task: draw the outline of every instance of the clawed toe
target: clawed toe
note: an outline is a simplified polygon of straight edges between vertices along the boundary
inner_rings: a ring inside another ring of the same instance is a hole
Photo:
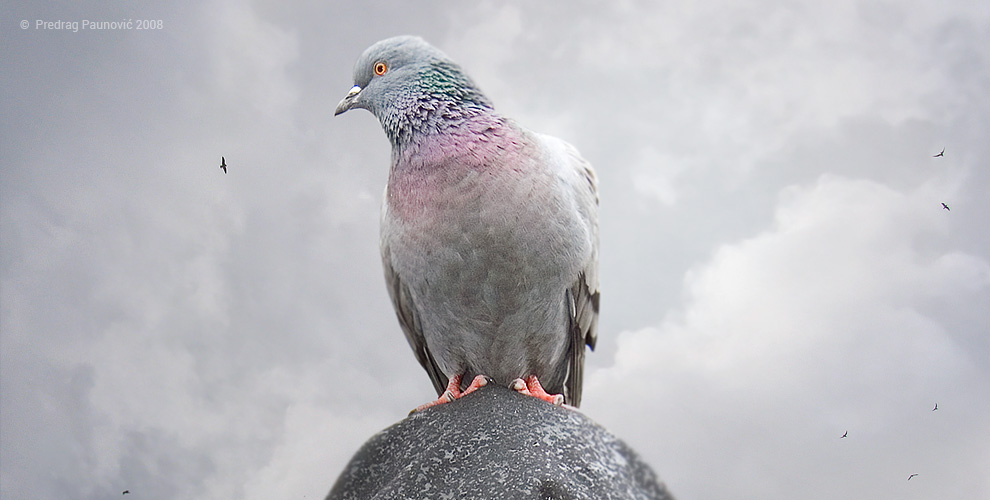
[[[454,401],[456,398],[451,391],[447,390],[436,400],[431,401],[418,406],[410,411],[409,415],[422,411],[428,408],[442,404],[448,403]]]
[[[556,406],[561,406],[564,402],[564,396],[561,394],[550,394],[546,392],[535,375],[528,375],[525,379],[517,378],[510,384],[510,388],[522,394],[528,395],[548,402]]]
[[[456,398],[462,397],[475,391],[487,385],[490,379],[486,376],[482,375],[478,375],[472,380],[471,384]]]
[[[485,386],[493,380],[483,375],[477,375],[467,387],[462,391],[460,385],[463,375],[457,375],[450,378],[446,389],[438,399],[421,405],[410,411],[410,415],[431,407],[451,402],[467,395]],[[564,406],[564,396],[560,394],[551,394],[547,393],[535,375],[530,375],[524,378],[518,378],[509,383],[510,388],[522,394],[540,399],[556,406]]]
[[[460,385],[462,378],[461,374],[450,378],[446,389],[437,400],[432,401],[419,406],[410,411],[409,415],[413,414],[431,407],[451,402],[467,395],[487,385],[490,380],[487,376],[482,375],[478,375],[474,378],[469,386],[462,391],[460,389]]]

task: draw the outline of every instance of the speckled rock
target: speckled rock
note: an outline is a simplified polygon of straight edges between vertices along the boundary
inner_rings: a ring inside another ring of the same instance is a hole
[[[328,495],[326,500],[444,499],[595,500],[614,499],[669,500],[673,499],[651,469],[623,442],[578,411],[554,406],[493,384],[454,402],[430,408],[405,419],[374,436],[362,446],[342,473]]]

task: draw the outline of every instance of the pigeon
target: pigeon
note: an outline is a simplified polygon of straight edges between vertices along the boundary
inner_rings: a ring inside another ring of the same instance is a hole
[[[839,437],[842,438],[846,438],[848,435],[848,431],[845,431],[843,435]]]
[[[934,407],[932,411],[936,411],[938,410],[938,406],[937,402],[936,402]]]
[[[944,155],[945,149],[944,146],[939,154],[933,155],[933,157],[943,157]]]
[[[225,162],[225,159],[222,155],[222,161],[220,167],[224,172],[226,175],[227,171],[227,166]]]
[[[915,474],[911,474],[907,479],[907,480],[911,480],[914,477],[920,475],[916,473]]]
[[[951,211],[949,207],[948,207],[946,203],[942,202],[941,204],[944,209],[948,211]]]
[[[354,68],[354,85],[336,107],[335,116],[355,108],[368,110],[379,120],[392,148],[390,172],[381,209],[380,248],[387,288],[402,329],[416,357],[429,376],[439,398],[412,411],[452,401],[494,381],[557,405],[580,406],[585,348],[595,349],[599,303],[598,258],[598,191],[595,171],[573,146],[557,138],[529,131],[496,111],[471,78],[445,54],[419,37],[401,36],[376,42],[361,55]]]

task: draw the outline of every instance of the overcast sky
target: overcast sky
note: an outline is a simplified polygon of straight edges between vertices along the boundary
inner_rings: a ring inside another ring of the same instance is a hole
[[[419,34],[461,63],[502,112],[532,129],[571,141],[595,166],[600,179],[602,303],[598,350],[587,357],[583,412],[631,444],[680,499],[990,499],[990,52],[990,4],[984,0],[937,2],[908,1],[434,2],[207,2],[3,2],[0,121],[0,489],[3,499],[108,499],[129,488],[134,499],[321,499],[360,443],[436,395],[400,332],[386,294],[378,253],[378,212],[390,154],[387,140],[371,113],[331,114],[351,85],[352,65],[367,45],[392,35]],[[133,29],[84,30],[83,21],[128,21]],[[37,21],[78,21],[79,31],[47,29]]]

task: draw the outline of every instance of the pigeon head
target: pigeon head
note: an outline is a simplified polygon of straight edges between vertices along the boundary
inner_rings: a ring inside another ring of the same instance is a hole
[[[354,85],[336,107],[335,116],[355,108],[366,109],[376,116],[394,145],[402,144],[419,131],[440,128],[441,122],[461,120],[482,110],[491,110],[491,104],[459,66],[441,51],[416,36],[400,36],[379,41],[367,49],[358,60],[354,69]]]

